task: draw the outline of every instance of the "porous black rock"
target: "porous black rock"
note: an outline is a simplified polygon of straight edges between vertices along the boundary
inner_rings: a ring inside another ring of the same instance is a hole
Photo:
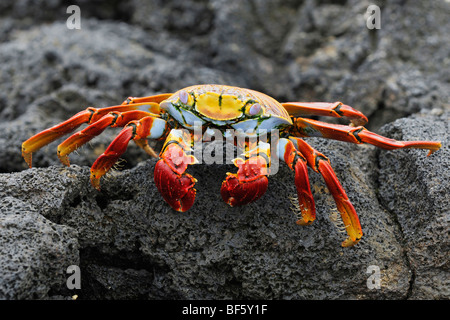
[[[449,153],[448,149],[449,101],[449,5],[446,1],[381,2],[382,25],[380,30],[369,30],[364,19],[370,1],[229,1],[217,0],[159,1],[115,1],[103,6],[84,0],[73,1],[82,11],[81,31],[66,28],[67,8],[63,1],[20,0],[0,3],[0,233],[0,299],[69,298],[75,294],[84,299],[198,299],[448,299]],[[34,169],[28,169],[20,154],[22,141],[90,106],[103,107],[119,104],[129,96],[143,96],[172,91],[198,83],[222,83],[260,90],[281,101],[342,101],[369,115],[368,128],[400,140],[442,140],[443,148],[427,158],[424,150],[383,151],[373,147],[319,139],[307,139],[313,146],[328,156],[359,215],[365,236],[357,246],[345,250],[339,246],[344,237],[332,198],[319,175],[310,170],[318,217],[310,227],[296,226],[295,211],[289,198],[296,195],[292,172],[282,164],[279,172],[270,178],[269,189],[259,201],[244,207],[230,208],[220,198],[220,184],[226,172],[236,170],[232,165],[199,165],[188,169],[197,179],[198,196],[192,210],[182,214],[174,212],[161,198],[152,179],[155,161],[131,143],[123,157],[122,169],[104,177],[100,193],[89,185],[89,167],[119,131],[111,128],[69,158],[73,164],[69,169],[58,162],[55,142],[33,154]],[[69,290],[66,285],[68,266],[80,265],[82,290]],[[380,270],[380,288],[373,288],[373,271]]]
[[[414,275],[411,291],[411,299],[441,299],[450,295],[450,284],[449,280],[450,262],[449,258],[450,242],[450,159],[449,141],[450,125],[450,111],[438,115],[418,114],[408,118],[400,119],[382,128],[384,133],[395,139],[417,140],[424,136],[441,141],[443,146],[439,152],[428,157],[424,157],[422,152],[415,150],[392,152],[381,152],[379,158],[380,173],[379,180],[381,202],[387,209],[395,215],[402,234],[402,239],[409,265]]]

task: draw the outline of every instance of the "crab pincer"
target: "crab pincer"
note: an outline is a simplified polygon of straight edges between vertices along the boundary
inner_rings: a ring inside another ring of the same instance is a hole
[[[224,201],[232,207],[244,205],[257,200],[266,192],[268,184],[267,173],[267,164],[265,159],[259,155],[246,160],[239,158],[233,160],[234,164],[239,168],[236,174],[228,173],[226,179],[223,181],[221,189],[221,194]]]
[[[159,160],[156,164],[154,172],[154,180],[158,190],[166,202],[175,210],[180,212],[184,212],[191,208],[194,202],[196,194],[196,190],[194,186],[197,180],[185,172],[188,166],[197,163],[196,158],[192,155],[187,155],[185,151],[189,149],[182,136],[177,134],[177,130],[173,130],[171,134],[172,138],[163,148]]]

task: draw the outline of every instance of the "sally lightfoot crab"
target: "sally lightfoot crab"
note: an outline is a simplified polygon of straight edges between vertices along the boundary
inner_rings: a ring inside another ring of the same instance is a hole
[[[60,137],[73,131],[84,123],[89,124],[86,128],[73,134],[58,146],[57,154],[63,164],[69,165],[68,155],[109,127],[124,127],[104,152],[92,165],[90,178],[93,186],[99,190],[101,177],[107,173],[126,150],[131,139],[151,156],[159,158],[154,171],[155,183],[164,200],[175,210],[183,212],[192,207],[196,194],[195,186],[196,179],[186,172],[188,166],[197,163],[191,148],[194,142],[201,140],[209,130],[218,130],[225,135],[236,131],[233,141],[241,141],[243,153],[232,161],[238,168],[237,173],[228,173],[222,184],[220,192],[224,201],[231,206],[244,205],[257,200],[266,192],[271,166],[271,157],[284,161],[293,172],[301,214],[298,225],[308,225],[314,221],[316,213],[308,176],[307,167],[321,174],[336,203],[349,237],[341,244],[346,247],[356,244],[363,235],[357,214],[336,176],[327,157],[312,147],[302,137],[322,137],[359,144],[366,143],[385,149],[414,148],[429,149],[429,155],[441,147],[440,142],[424,141],[398,141],[381,136],[363,128],[368,119],[360,112],[340,102],[331,103],[313,102],[291,102],[281,103],[262,93],[253,90],[223,85],[195,85],[172,93],[136,98],[131,96],[120,105],[104,108],[87,108],[69,119],[30,138],[22,144],[22,155],[31,168],[32,162],[32,153]],[[350,126],[331,124],[307,118],[303,116],[318,116],[347,117],[351,122]],[[239,135],[259,137],[260,132],[272,131],[279,130],[276,141],[262,141],[238,140]],[[147,139],[166,139],[159,155],[149,146]]]

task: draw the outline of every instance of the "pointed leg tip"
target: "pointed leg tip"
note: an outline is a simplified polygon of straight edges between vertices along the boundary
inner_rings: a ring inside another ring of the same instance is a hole
[[[429,151],[427,155],[427,157],[428,157],[434,153],[435,152],[439,150],[442,146],[441,142],[436,142],[434,147],[433,145],[433,147],[428,149]]]
[[[29,168],[32,168],[32,153],[27,153],[29,152],[22,151],[22,156],[27,164]]]
[[[101,187],[100,189],[100,178],[97,178],[95,175],[91,174],[90,181],[91,181],[91,185],[97,190],[100,191]]]
[[[359,242],[361,238],[357,238],[353,239],[349,237],[347,239],[342,242],[342,247],[351,247],[355,245]]]
[[[302,226],[307,226],[312,224],[313,222],[313,220],[308,220],[300,219],[296,221],[296,224]]]
[[[70,167],[70,163],[69,158],[67,155],[62,156],[58,154],[58,157],[61,163],[68,167]]]

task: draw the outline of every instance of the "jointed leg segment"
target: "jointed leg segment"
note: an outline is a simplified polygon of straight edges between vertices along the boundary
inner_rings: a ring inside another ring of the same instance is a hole
[[[100,188],[100,178],[107,172],[108,172],[126,150],[130,140],[141,141],[146,138],[157,139],[163,137],[166,129],[166,121],[152,116],[148,116],[138,120],[132,121],[128,123],[111,143],[101,156],[100,155],[91,167],[91,182],[94,187],[98,189]]]
[[[361,126],[357,127],[325,123],[324,122],[303,118],[293,118],[294,125],[291,134],[297,137],[320,137],[354,143],[358,144],[365,143],[371,144],[380,148],[391,150],[402,148],[413,148],[428,149],[429,151],[428,156],[442,147],[440,142],[428,141],[399,141],[379,135],[368,130]]]
[[[438,150],[441,146],[441,142],[425,141],[399,141],[385,137],[372,132],[359,125],[364,124],[367,120],[362,114],[350,107],[337,104],[336,106],[323,104],[305,103],[300,106],[294,103],[283,104],[289,111],[293,115],[292,119],[294,124],[290,131],[291,137],[289,138],[294,144],[296,148],[305,158],[309,167],[322,175],[327,186],[334,198],[338,209],[344,222],[348,237],[342,244],[344,247],[356,244],[362,238],[362,232],[359,219],[354,208],[337,178],[331,166],[327,157],[313,148],[303,140],[297,137],[321,137],[359,144],[366,143],[388,150],[403,148],[414,148],[429,149],[429,155]],[[293,116],[300,114],[339,116],[345,116],[351,118],[353,126],[330,124],[315,120]]]
[[[295,184],[297,191],[298,200],[302,218],[297,221],[297,224],[302,225],[309,225],[315,220],[316,216],[315,203],[311,191],[308,175],[307,162],[304,156],[296,148],[292,141],[284,138],[279,140],[278,147],[278,157],[286,163],[290,169],[294,171],[295,175]]]
[[[154,102],[142,102],[138,103],[130,103],[125,105],[121,105],[98,109],[90,107],[85,110],[78,113],[67,120],[37,134],[25,141],[22,145],[22,155],[30,168],[32,165],[32,153],[35,152],[44,146],[73,131],[85,123],[91,125],[98,121],[109,114],[125,113],[131,111],[136,111],[147,108],[152,111],[157,111]],[[88,129],[94,131],[101,128],[95,126]],[[64,155],[62,155],[62,159],[63,163],[67,164]],[[158,116],[155,114],[147,112],[147,115]],[[72,142],[67,142],[68,147]],[[99,127],[103,125],[103,123],[99,123]],[[104,121],[109,122],[106,118]],[[74,147],[69,147],[70,149]]]
[[[58,157],[62,163],[68,166],[70,165],[68,155],[75,150],[103,132],[108,127],[122,127],[134,120],[138,120],[151,114],[148,112],[137,110],[121,112],[114,111],[109,113],[90,125],[84,129],[72,135],[59,145],[57,149]]]
[[[59,138],[73,131],[81,125],[87,123],[88,127],[72,135],[58,146],[58,156],[63,164],[69,165],[68,155],[82,145],[101,133],[108,127],[125,127],[99,158],[94,163],[91,168],[91,182],[94,187],[99,189],[100,178],[110,169],[125,151],[130,140],[134,140],[138,146],[145,150],[150,156],[158,156],[148,144],[147,138],[158,139],[164,136],[167,128],[166,122],[160,118],[160,110],[159,103],[172,94],[163,94],[153,96],[138,98],[130,97],[121,105],[98,109],[90,107],[61,123],[39,133],[29,139],[22,144],[22,155],[31,168],[32,162],[32,153]]]
[[[282,103],[283,107],[287,110],[290,115],[294,117],[309,116],[313,115],[318,116],[345,117],[351,120],[352,126],[356,126],[365,125],[368,121],[367,117],[359,111],[347,105],[345,105],[340,102],[331,103],[317,102],[285,102],[287,103]]]
[[[342,246],[346,247],[354,245],[362,238],[362,229],[355,209],[348,198],[345,191],[341,185],[327,157],[313,148],[303,140],[299,138],[289,137],[296,147],[305,157],[309,167],[310,167],[316,172],[321,174],[326,184],[336,203],[337,208],[340,213],[346,229],[348,237],[342,244]]]
[[[312,223],[316,215],[314,201],[311,191],[306,164],[307,165],[322,175],[328,188],[333,196],[337,206],[345,225],[348,237],[341,245],[345,247],[351,246],[357,243],[362,236],[362,232],[358,217],[344,190],[338,180],[328,160],[325,156],[314,149],[302,139],[291,137],[288,139],[280,138],[278,149],[278,155],[280,159],[284,160],[291,169],[295,171],[295,183],[297,190],[299,206],[303,218],[296,222],[301,225],[307,225]]]

